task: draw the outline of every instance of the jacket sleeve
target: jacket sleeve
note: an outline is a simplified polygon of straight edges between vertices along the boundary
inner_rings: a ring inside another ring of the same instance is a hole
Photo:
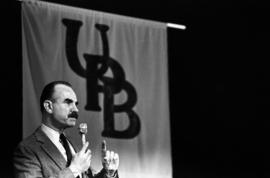
[[[14,177],[17,178],[45,178],[43,174],[42,168],[42,164],[39,160],[37,155],[36,157],[36,154],[31,148],[24,145],[19,145],[14,152],[13,156],[14,172]],[[59,171],[57,174],[53,175],[46,176],[46,178],[70,178],[74,178],[74,176],[69,168],[65,168],[65,169]]]
[[[100,172],[96,173],[95,172],[92,168],[91,171],[88,172],[88,177],[91,178],[119,178],[118,173],[118,172],[117,170],[115,174],[114,177],[111,177],[107,176],[105,169],[102,169]]]

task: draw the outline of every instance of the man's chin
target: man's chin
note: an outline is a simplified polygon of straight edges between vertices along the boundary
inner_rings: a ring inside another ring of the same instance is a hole
[[[76,124],[77,119],[75,118],[69,118],[68,125],[71,127],[75,126]]]

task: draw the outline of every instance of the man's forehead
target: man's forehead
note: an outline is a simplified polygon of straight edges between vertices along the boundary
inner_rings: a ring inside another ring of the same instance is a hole
[[[65,99],[67,98],[71,99],[75,101],[77,100],[76,95],[72,88],[68,86],[61,84],[59,84],[55,86],[54,91],[53,98],[61,98]]]

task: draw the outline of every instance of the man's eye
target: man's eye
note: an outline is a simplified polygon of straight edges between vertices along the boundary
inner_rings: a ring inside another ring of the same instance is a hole
[[[69,99],[65,99],[67,100],[63,101],[69,105],[73,103],[73,101]]]

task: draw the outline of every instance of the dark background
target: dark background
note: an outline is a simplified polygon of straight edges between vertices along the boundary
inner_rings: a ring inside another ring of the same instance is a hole
[[[261,2],[255,1],[236,2],[223,0],[219,1],[210,0],[148,1],[144,0],[128,1],[82,0],[54,0],[53,2],[134,17],[152,20],[182,24],[187,26],[186,31],[168,28],[169,62],[169,76],[172,144],[173,172],[174,178],[180,177],[185,178],[219,178],[250,177],[255,178],[270,177],[270,151],[269,140],[270,132],[269,107],[270,92],[269,47],[269,6]],[[21,139],[22,127],[22,72],[20,2],[16,1],[1,2],[1,66],[0,70],[1,82],[1,136],[2,140],[1,151],[1,177],[12,177],[12,153],[14,148]]]

